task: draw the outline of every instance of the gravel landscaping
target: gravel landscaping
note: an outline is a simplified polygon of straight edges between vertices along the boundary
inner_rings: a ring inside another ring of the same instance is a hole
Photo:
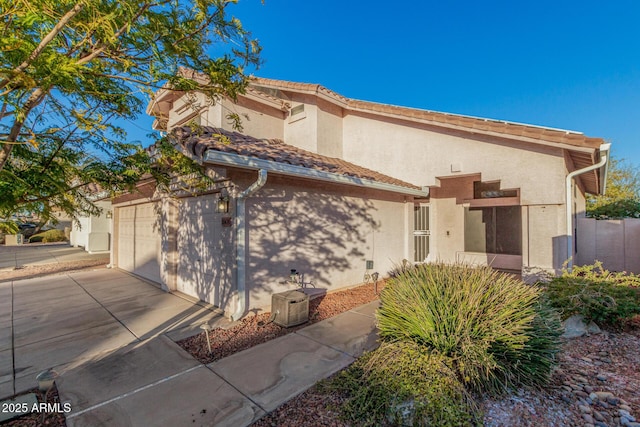
[[[331,293],[312,299],[309,304],[309,322],[295,327],[285,328],[269,322],[271,313],[265,313],[246,317],[239,322],[239,324],[228,329],[216,329],[209,332],[209,336],[211,341],[212,353],[208,353],[207,341],[204,332],[177,342],[184,349],[203,364],[210,363],[269,340],[294,332],[309,325],[334,316],[378,299],[373,283],[360,286],[342,291]],[[384,286],[384,282],[379,282],[376,291],[380,292]]]
[[[15,419],[0,423],[0,425],[10,427],[38,427],[42,426],[61,427],[66,427],[66,421],[63,413],[64,409],[61,404],[57,389],[54,385],[46,395],[46,401],[45,398],[45,394],[41,393],[37,388],[30,390],[23,394],[35,393],[39,403],[45,402],[53,406],[57,404],[57,406],[61,410],[58,412],[43,412],[41,413],[35,412],[27,414]]]
[[[541,427],[579,426],[590,427],[621,426],[640,427],[636,420],[640,414],[640,329],[638,325],[627,332],[598,334],[565,341],[550,386],[541,390],[519,390],[499,399],[486,399],[479,401],[484,415],[484,425],[488,427],[503,427],[518,426]],[[344,401],[344,397],[323,392],[322,387],[315,386],[275,410],[255,423],[254,427],[288,426],[309,427],[340,427],[349,425],[339,419],[338,409]]]

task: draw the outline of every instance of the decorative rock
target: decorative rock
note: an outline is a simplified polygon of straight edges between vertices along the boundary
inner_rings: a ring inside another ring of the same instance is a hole
[[[581,412],[582,413],[586,413],[588,414],[592,412],[592,409],[588,406],[583,405],[579,405],[578,407]]]
[[[612,393],[610,392],[598,391],[600,392],[591,393],[596,395],[598,399],[605,400],[609,398],[614,397]],[[590,396],[591,398],[591,395]]]
[[[620,403],[620,399],[619,399],[615,397],[609,397],[608,399],[607,397],[607,402],[612,405],[618,405]]]
[[[591,358],[587,357],[581,357],[580,359],[583,361],[590,363],[594,362],[593,361]]]
[[[593,424],[594,422],[594,421],[591,415],[587,414],[582,414],[582,416],[586,423],[590,423]]]
[[[609,404],[604,401],[601,400],[596,403],[601,407],[605,409],[609,409]]]
[[[622,409],[619,409],[618,412],[621,417],[623,416],[629,418],[630,418],[630,412],[626,410]]]
[[[599,399],[598,395],[594,392],[593,392],[589,394],[589,398],[593,401],[595,401],[599,400]]]
[[[631,407],[625,404],[620,404],[619,409],[625,410],[625,411],[629,412],[631,411]]]
[[[600,381],[607,381],[607,377],[606,376],[602,374],[599,374],[595,377]]]
[[[582,336],[589,333],[601,333],[600,328],[596,324],[592,322],[588,326],[585,322],[585,318],[581,315],[574,315],[566,319],[563,323],[564,329],[565,331],[562,336],[564,338],[574,338]]]
[[[574,379],[577,383],[584,384],[588,384],[588,381],[585,377],[581,376],[577,375],[579,376],[575,376]]]
[[[629,422],[625,425],[628,427],[640,427],[640,423],[636,422]]]
[[[574,394],[582,398],[587,398],[589,396],[586,392],[582,391],[575,391]]]
[[[599,412],[597,411],[593,411],[592,415],[595,420],[597,421],[601,421],[601,422],[605,421],[605,417]]]
[[[600,421],[596,421],[594,427],[607,427],[609,426],[605,423]]]
[[[561,387],[565,390],[569,392],[571,392],[573,390],[570,386],[566,385],[562,385]]]
[[[590,386],[586,385],[584,387],[584,391],[588,393],[592,393],[594,390],[594,388]]]

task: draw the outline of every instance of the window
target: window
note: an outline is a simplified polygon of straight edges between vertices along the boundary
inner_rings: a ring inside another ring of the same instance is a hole
[[[473,207],[465,208],[465,252],[493,253],[497,254],[522,255],[522,229],[521,210],[520,206],[498,206],[494,207]]]

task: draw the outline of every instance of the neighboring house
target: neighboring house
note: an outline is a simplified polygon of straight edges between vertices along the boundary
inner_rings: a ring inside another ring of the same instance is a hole
[[[384,275],[403,259],[418,262],[433,260],[487,264],[530,277],[541,271],[556,273],[573,250],[574,218],[584,214],[585,192],[600,193],[605,185],[608,145],[600,138],[590,138],[576,132],[399,107],[349,99],[318,85],[257,78],[236,103],[224,99],[212,105],[201,95],[159,90],[147,111],[157,119],[154,128],[168,132],[171,139],[184,154],[203,164],[216,183],[206,194],[163,197],[150,182],[140,182],[138,192],[113,199],[114,229],[112,264],[161,284],[167,290],[177,290],[219,306],[236,319],[251,309],[269,306],[271,294],[292,288],[284,282],[294,268],[320,288],[332,290],[362,282],[366,274],[376,271]],[[226,117],[229,111],[244,116],[242,133],[233,131]],[[569,173],[580,170],[574,179]]]
[[[92,195],[88,198],[102,211],[99,215],[80,215],[77,220],[72,222],[69,241],[71,246],[78,247],[83,247],[87,252],[92,253],[108,252],[111,248],[111,239],[113,227],[113,217],[112,204],[108,197],[109,193],[99,188],[97,185],[92,184],[87,187],[88,194]]]

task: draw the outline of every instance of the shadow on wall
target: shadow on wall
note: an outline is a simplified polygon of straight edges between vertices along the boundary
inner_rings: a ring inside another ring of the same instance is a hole
[[[234,227],[223,227],[223,218],[230,218],[231,214],[216,213],[216,205],[218,194],[182,199],[178,209],[178,229],[176,246],[178,255],[177,278],[177,289],[188,294],[227,310],[231,310],[230,304],[235,287],[235,281],[233,277],[235,256],[234,235]]]
[[[247,280],[249,307],[269,306],[271,293],[293,289],[291,285],[284,284],[293,268],[304,275],[305,282],[312,280],[317,288],[327,288],[357,283],[362,280],[362,267],[365,254],[371,254],[369,245],[373,243],[366,239],[381,227],[376,218],[377,209],[372,201],[362,198],[345,196],[338,193],[299,191],[287,187],[278,189],[264,189],[259,196],[247,201],[248,244],[250,257],[248,261]]]

